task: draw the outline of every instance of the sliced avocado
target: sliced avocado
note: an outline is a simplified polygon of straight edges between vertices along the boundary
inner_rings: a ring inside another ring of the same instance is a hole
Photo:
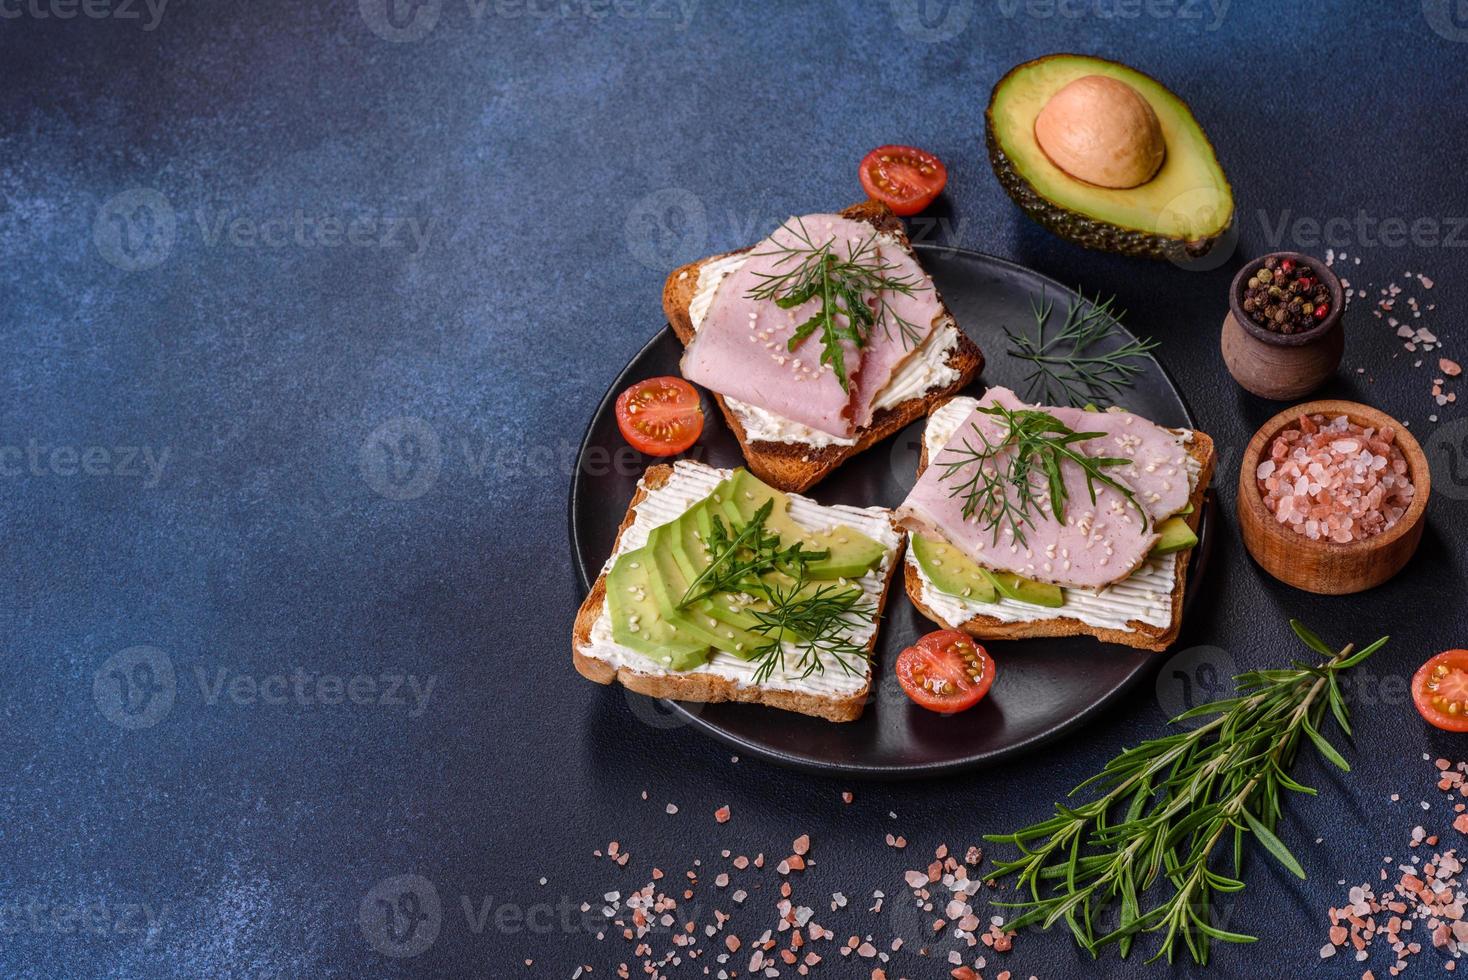
[[[1175,516],[1187,516],[1192,514],[1195,510],[1194,505],[1190,502],[1176,512]]]
[[[997,594],[994,584],[971,559],[946,541],[914,534],[911,541],[913,554],[931,584],[940,591],[959,598],[984,603],[996,602]]]
[[[1044,607],[1056,608],[1064,605],[1064,592],[1060,587],[1052,584],[1037,582],[1009,572],[1000,572],[984,569],[982,570],[1002,596],[1016,601]]]
[[[665,668],[682,671],[692,669],[708,661],[710,646],[683,634],[661,614],[651,587],[651,574],[655,563],[645,547],[621,555],[608,574],[606,584],[606,601],[611,618],[613,639],[619,644],[647,655]]]
[[[806,574],[816,579],[859,578],[881,561],[886,551],[881,544],[850,527],[842,526],[819,532],[810,531],[796,523],[788,514],[789,499],[787,495],[764,484],[746,470],[738,469],[732,476],[722,502],[736,510],[741,521],[747,520],[768,500],[773,500],[772,509],[764,525],[770,532],[779,534],[785,546],[801,541],[809,551],[830,551],[826,559],[809,563]]]
[[[1182,517],[1176,516],[1165,520],[1158,528],[1160,538],[1150,554],[1157,556],[1172,554],[1190,549],[1198,543],[1198,537]]]
[[[678,565],[685,591],[695,578],[708,567],[710,560],[704,543],[709,522],[708,507],[701,501],[671,524],[661,540],[670,551]],[[751,615],[731,596],[721,594],[707,598],[691,606],[706,615],[735,628],[744,647],[732,651],[746,659],[754,654],[757,645],[751,646],[747,639],[752,635],[762,640],[763,636],[752,632],[759,621]]]
[[[986,138],[991,163],[1007,193],[1034,219],[1053,232],[1085,247],[1146,257],[1170,259],[1204,254],[1230,229],[1235,214],[1231,188],[1208,139],[1186,103],[1155,79],[1125,65],[1089,56],[1057,54],[1021,64],[1004,76],[993,89],[986,115]],[[1046,155],[1036,136],[1036,120],[1054,95],[1069,84],[1094,75],[1124,82],[1151,107],[1160,125],[1165,157],[1153,176],[1137,186],[1113,188],[1086,182],[1063,170]]]
[[[672,537],[675,533],[674,524],[664,524],[650,533],[646,547],[654,561],[654,572],[649,579],[650,592],[662,617],[676,626],[679,634],[726,652],[742,656],[752,655],[754,649],[762,643],[761,639],[720,620],[713,612],[711,599],[702,600],[680,609],[678,605],[689,584],[682,571],[673,552]]]

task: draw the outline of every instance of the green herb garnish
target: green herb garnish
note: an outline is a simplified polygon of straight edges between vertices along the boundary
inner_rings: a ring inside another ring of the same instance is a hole
[[[1068,493],[1061,466],[1068,461],[1079,467],[1085,476],[1091,503],[1095,505],[1097,484],[1114,489],[1141,514],[1145,530],[1151,519],[1130,489],[1107,474],[1104,470],[1133,463],[1130,458],[1089,456],[1073,447],[1078,443],[1105,435],[1101,432],[1075,432],[1050,413],[1036,409],[1009,410],[998,404],[977,409],[1001,422],[999,437],[993,440],[976,425],[970,427],[979,440],[977,447],[965,434],[960,445],[948,445],[937,464],[942,471],[940,481],[958,481],[948,496],[963,496],[963,519],[977,518],[984,529],[992,529],[996,545],[1002,528],[1009,527],[1018,545],[1026,545],[1024,528],[1034,526],[1035,515],[1048,507],[1057,522],[1064,523]]]
[[[782,549],[780,535],[765,531],[765,522],[772,511],[772,498],[765,501],[744,525],[732,522],[728,528],[717,514],[712,517],[710,539],[706,544],[711,562],[690,584],[678,604],[679,609],[719,592],[739,593],[758,586],[759,576],[771,571],[803,569],[807,562],[823,560],[829,556],[829,551],[807,551],[800,542]]]
[[[875,606],[864,600],[864,591],[843,581],[807,589],[807,564],[829,558],[829,550],[807,550],[801,541],[784,548],[779,534],[767,532],[765,525],[773,507],[773,498],[766,500],[745,523],[726,523],[713,514],[707,547],[711,562],[689,585],[679,603],[679,609],[719,593],[740,596],[745,604],[764,600],[769,609],[746,608],[757,623],[750,629],[770,640],[751,657],[756,664],[755,683],[761,683],[786,664],[785,642],[792,643],[798,656],[796,667],[804,678],[824,671],[828,660],[834,661],[844,672],[855,673],[852,661],[870,657],[866,647],[851,641],[852,626],[874,622]],[[765,578],[774,573],[794,580],[787,588]]]
[[[1076,807],[1056,804],[1054,817],[1011,834],[988,836],[989,841],[1014,845],[1022,856],[997,863],[996,878],[1012,874],[1029,897],[1010,906],[1026,910],[1005,927],[1013,930],[1037,923],[1044,929],[1064,921],[1080,945],[1095,955],[1113,943],[1124,958],[1138,934],[1161,932],[1164,938],[1149,962],[1165,957],[1171,962],[1180,939],[1196,963],[1206,963],[1211,941],[1252,942],[1256,937],[1226,931],[1212,922],[1210,911],[1216,893],[1233,893],[1245,888],[1240,876],[1245,836],[1250,835],[1293,874],[1304,879],[1304,870],[1275,833],[1285,791],[1316,794],[1287,775],[1303,737],[1342,772],[1351,768],[1320,731],[1327,706],[1344,734],[1351,732],[1338,674],[1360,663],[1387,642],[1386,636],[1356,653],[1350,645],[1336,652],[1298,621],[1290,625],[1307,647],[1326,658],[1314,666],[1296,661],[1290,669],[1259,670],[1238,675],[1236,696],[1193,708],[1172,721],[1213,716],[1197,729],[1147,741],[1116,756],[1100,773],[1076,787],[1072,794],[1092,785],[1105,789],[1100,798]],[[1232,874],[1211,867],[1213,854],[1226,838],[1231,839]],[[1168,894],[1144,908],[1154,887]]]
[[[776,245],[756,256],[779,256],[774,266],[781,271],[759,274],[762,282],[747,293],[749,299],[774,301],[781,309],[793,309],[813,299],[821,300],[817,313],[797,326],[786,347],[791,353],[810,336],[819,332],[822,351],[819,362],[832,368],[844,392],[850,389],[843,342],[849,342],[859,349],[866,346],[873,329],[880,327],[889,339],[896,326],[907,348],[920,342],[924,331],[892,310],[886,296],[895,293],[909,296],[929,288],[919,277],[892,275],[900,266],[880,259],[875,232],[857,245],[847,244],[843,255],[832,240],[817,246],[799,218],[794,225],[784,225],[798,240],[795,245]]]
[[[1043,296],[1039,303],[1031,302],[1036,325],[1033,337],[1003,328],[1011,343],[1009,355],[1031,363],[1034,369],[1026,378],[1026,400],[1049,404],[1066,404],[1076,407],[1113,400],[1145,369],[1142,363],[1159,344],[1152,339],[1133,339],[1110,351],[1092,351],[1093,346],[1117,333],[1121,314],[1112,312],[1116,297],[1088,302],[1083,295],[1071,299],[1061,329],[1047,337],[1047,326],[1054,304]]]
[[[761,592],[770,602],[771,610],[750,612],[760,623],[751,629],[772,639],[756,653],[754,683],[764,683],[777,669],[784,670],[786,655],[784,639],[791,640],[799,656],[795,666],[804,678],[824,672],[827,659],[834,660],[846,674],[858,673],[853,661],[864,663],[871,657],[867,647],[851,640],[851,629],[854,625],[873,622],[876,612],[875,605],[864,601],[863,590],[847,585],[826,584],[806,593],[803,567],[791,586],[783,589],[775,585],[765,585]]]

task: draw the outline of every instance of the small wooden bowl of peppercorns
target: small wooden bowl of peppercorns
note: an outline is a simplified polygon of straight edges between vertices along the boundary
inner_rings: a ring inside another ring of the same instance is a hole
[[[1299,399],[1320,387],[1339,365],[1344,351],[1344,332],[1341,324],[1344,294],[1339,278],[1321,260],[1296,252],[1275,252],[1245,264],[1233,280],[1230,295],[1230,309],[1224,321],[1221,340],[1222,355],[1231,374],[1242,387],[1261,397],[1281,401]]]

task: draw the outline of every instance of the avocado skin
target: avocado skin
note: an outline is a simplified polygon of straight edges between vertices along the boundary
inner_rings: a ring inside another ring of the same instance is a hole
[[[991,165],[1008,196],[1035,221],[1053,233],[1086,248],[1160,260],[1181,261],[1206,255],[1217,241],[1225,237],[1233,226],[1236,214],[1231,214],[1229,223],[1213,235],[1202,239],[1188,240],[1115,224],[1098,217],[1071,210],[1043,196],[1027,180],[1000,146],[996,133],[993,113],[994,97],[1017,72],[1032,63],[1028,62],[1015,67],[996,83],[985,113],[986,145]],[[1199,126],[1204,141],[1212,148],[1212,144]]]

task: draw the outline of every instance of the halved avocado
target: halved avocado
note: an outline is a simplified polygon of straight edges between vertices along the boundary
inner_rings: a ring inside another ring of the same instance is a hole
[[[986,114],[987,144],[991,163],[1007,193],[1034,219],[1053,232],[1085,247],[1144,257],[1171,259],[1204,254],[1230,229],[1235,211],[1231,188],[1208,139],[1186,103],[1158,81],[1130,67],[1104,59],[1074,54],[1055,54],[1016,66],[995,85]],[[1143,98],[1158,118],[1166,155],[1154,176],[1137,186],[1111,189],[1079,179],[1053,163],[1036,138],[1035,122],[1054,95],[1070,84],[1093,75],[1123,82]]]

